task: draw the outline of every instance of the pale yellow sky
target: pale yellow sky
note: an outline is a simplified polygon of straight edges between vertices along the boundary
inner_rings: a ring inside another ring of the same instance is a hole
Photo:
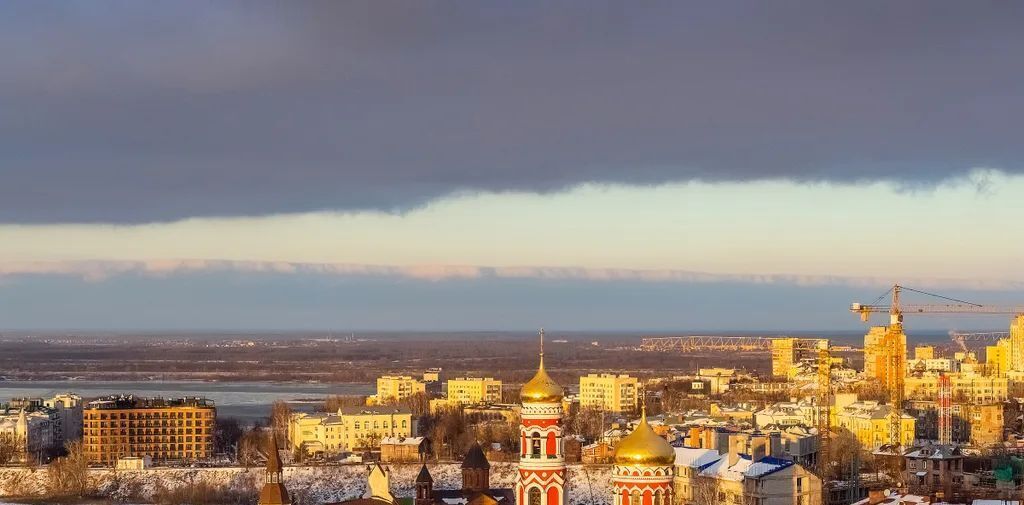
[[[193,219],[171,223],[126,226],[84,225],[0,226],[0,262],[142,261],[180,259],[333,263],[406,267],[437,265],[505,267],[529,266],[679,270],[727,274],[781,274],[1011,280],[1024,280],[1020,267],[1024,252],[1024,178],[994,174],[990,189],[981,192],[972,184],[948,185],[926,190],[904,191],[882,184],[863,186],[798,185],[784,182],[733,184],[683,184],[655,187],[583,186],[561,194],[475,194],[446,199],[402,215],[375,213],[316,213],[230,219]]]

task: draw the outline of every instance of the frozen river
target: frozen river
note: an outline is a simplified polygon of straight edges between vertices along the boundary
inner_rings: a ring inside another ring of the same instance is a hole
[[[218,410],[218,417],[232,417],[247,421],[269,416],[270,406],[276,399],[289,402],[293,409],[307,411],[320,406],[324,398],[333,395],[366,395],[374,393],[374,386],[370,384],[273,383],[269,382],[216,382],[180,381],[0,381],[0,401],[4,402],[15,397],[49,397],[62,392],[71,392],[88,399],[115,394],[133,394],[137,396],[175,398],[186,396],[199,396],[214,400]]]

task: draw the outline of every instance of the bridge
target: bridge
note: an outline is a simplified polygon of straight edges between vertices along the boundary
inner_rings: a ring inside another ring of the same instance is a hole
[[[774,341],[791,341],[793,350],[813,350],[823,338],[800,338],[780,336],[775,337],[755,336],[714,336],[694,335],[691,336],[643,337],[641,345],[641,349],[648,351],[679,351],[683,352],[704,351],[738,351],[771,352]]]

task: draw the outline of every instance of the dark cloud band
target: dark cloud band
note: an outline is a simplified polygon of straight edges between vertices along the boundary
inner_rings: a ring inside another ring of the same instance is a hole
[[[929,185],[979,167],[1024,172],[1023,107],[1024,5],[994,2],[722,2],[630,5],[589,1],[551,6],[544,3],[486,4],[343,2],[280,4],[141,5],[117,2],[49,5],[11,3],[0,24],[0,222],[137,222],[217,215],[250,215],[326,209],[402,209],[461,190],[554,191],[584,182],[647,184],[686,180],[735,181],[774,179],[852,183],[883,180]]]

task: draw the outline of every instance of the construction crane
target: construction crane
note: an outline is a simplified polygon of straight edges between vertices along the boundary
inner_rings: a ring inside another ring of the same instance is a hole
[[[900,436],[903,399],[904,399],[905,358],[906,354],[902,323],[906,314],[959,314],[992,315],[1002,314],[1015,315],[1024,314],[1024,307],[1013,307],[984,305],[927,292],[896,284],[870,304],[851,303],[850,311],[859,314],[861,320],[867,322],[872,314],[889,313],[890,321],[882,341],[882,347],[885,351],[886,383],[890,396],[890,404],[893,414],[890,425],[890,444],[895,453],[901,444]],[[901,295],[903,290],[943,300],[948,303],[936,304],[902,304]],[[891,295],[891,302],[887,305],[879,304],[882,300]]]
[[[828,454],[830,439],[830,415],[832,399],[831,362],[830,344],[828,340],[818,340],[817,373],[817,425],[819,440],[818,460],[822,469],[823,479],[827,479],[828,472],[824,471],[830,459]]]
[[[690,336],[644,337],[641,342],[641,349],[647,351],[676,351],[685,352],[708,351],[730,351],[763,352],[771,351],[773,341],[786,339],[794,341],[794,348],[801,350],[810,350],[815,349],[820,338],[806,338],[751,336],[716,336],[692,335]]]

